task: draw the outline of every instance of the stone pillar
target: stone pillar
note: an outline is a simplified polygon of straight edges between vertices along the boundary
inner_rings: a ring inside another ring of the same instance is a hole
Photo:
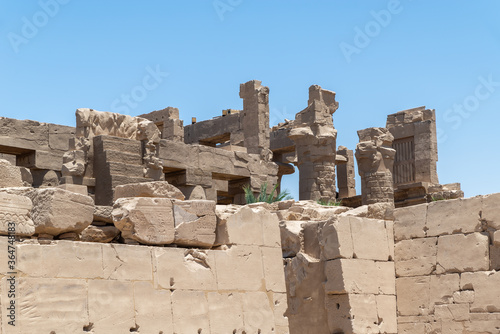
[[[346,198],[356,196],[355,181],[354,158],[354,154],[352,150],[348,150],[345,146],[339,146],[337,152],[337,156],[341,156],[347,160],[341,163],[337,162],[337,180],[338,186],[339,198]]]
[[[364,205],[382,202],[394,202],[393,176],[392,175],[394,159],[396,152],[392,147],[393,137],[391,133],[385,128],[368,128],[363,130],[359,130],[358,135],[361,142],[357,144],[356,153],[356,157],[358,165],[358,172],[361,177],[362,199],[362,204]]]
[[[337,132],[333,126],[332,114],[338,109],[338,104],[335,100],[335,93],[331,91],[323,90],[320,86],[314,85],[309,88],[309,96],[308,107],[297,114],[293,126],[290,131],[288,136],[295,144],[296,148],[297,164],[299,171],[299,200],[316,200],[329,201],[336,198],[335,175],[336,140]]]
[[[269,154],[272,153],[269,149],[270,138],[269,119],[269,88],[261,85],[261,81],[253,80],[240,85],[240,91],[239,95],[243,100],[243,110],[240,119],[244,137],[244,145],[247,149],[247,153],[259,154],[265,160],[269,159]]]

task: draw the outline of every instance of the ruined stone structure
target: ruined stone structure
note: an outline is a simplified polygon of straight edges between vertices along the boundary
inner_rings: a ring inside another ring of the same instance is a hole
[[[86,109],[76,110],[76,128],[2,118],[0,128],[0,333],[83,333],[212,334],[232,333],[291,334],[452,333],[499,334],[500,330],[500,194],[464,199],[459,184],[439,185],[436,171],[437,153],[435,112],[424,107],[402,111],[388,116],[387,127],[360,130],[356,152],[336,144],[337,133],[332,118],[339,106],[334,92],[311,85],[306,108],[273,128],[269,128],[269,88],[254,80],[239,86],[244,110],[225,109],[217,118],[184,125],[176,108],[170,107],[136,117]],[[245,204],[243,185],[256,193],[265,182],[270,190],[284,175],[293,173],[298,166],[300,181],[300,201],[290,200],[272,203]],[[354,179],[356,165],[361,179],[361,194],[356,195]]]

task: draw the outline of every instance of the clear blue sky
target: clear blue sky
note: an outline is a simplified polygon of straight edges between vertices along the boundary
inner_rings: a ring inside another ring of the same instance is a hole
[[[387,114],[423,105],[436,110],[440,134],[438,171],[441,183],[461,182],[466,197],[500,191],[499,156],[495,137],[500,131],[500,1],[444,1],[404,0],[399,1],[211,0],[158,1],[34,0],[12,1],[0,0],[0,78],[1,116],[70,125],[75,125],[74,111],[80,107],[137,115],[170,106],[178,107],[186,125],[193,116],[203,120],[220,114],[222,109],[243,107],[238,95],[240,83],[255,79],[270,87],[271,124],[276,124],[284,118],[294,119],[294,114],[306,107],[309,85],[316,84],[336,92],[340,107],[334,115],[334,124],[338,131],[337,144],[354,149],[358,141],[356,130],[373,126],[384,126]],[[297,198],[298,178],[285,179],[284,185]],[[127,101],[125,95],[134,96]]]

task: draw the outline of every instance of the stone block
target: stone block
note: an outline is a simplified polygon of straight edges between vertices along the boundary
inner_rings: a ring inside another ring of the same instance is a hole
[[[436,318],[444,322],[462,321],[466,321],[470,319],[469,308],[469,304],[446,304],[442,305],[436,305],[434,313]]]
[[[138,198],[121,198],[115,201],[112,214],[115,226],[121,231],[122,237],[134,240],[144,244],[155,245],[171,244],[174,240],[174,233],[175,231],[172,204],[171,200],[167,198],[152,198],[140,197]]]
[[[489,226],[497,230],[500,230],[500,193],[490,194],[492,195],[483,196],[482,207],[481,218],[487,222]]]
[[[152,275],[153,269],[151,259],[151,248],[135,245],[107,244],[101,244],[98,246],[102,247],[102,255],[103,259],[102,263],[103,269],[103,275],[105,279],[129,281],[150,281],[153,279]],[[90,245],[97,246],[96,244],[92,244]]]
[[[458,274],[448,274],[444,275],[430,275],[430,309],[432,310],[435,305],[449,304],[453,303],[453,296],[455,292],[459,290],[460,278]]]
[[[398,333],[397,324],[397,317],[396,296],[392,295],[376,295],[375,297],[377,306],[378,328],[380,333]]]
[[[210,322],[210,327],[211,333],[242,333],[244,330],[243,314],[242,303],[240,294],[236,292],[232,293],[226,292],[218,293],[220,292],[207,292],[208,306],[208,310]]]
[[[264,274],[263,269],[261,252],[259,247],[255,246],[245,246],[233,246],[229,249],[225,251],[215,251],[215,259],[217,275],[217,284],[218,290],[258,291],[266,288],[263,285]]]
[[[495,270],[500,271],[500,245],[490,245],[490,270]]]
[[[5,333],[81,333],[83,327],[89,324],[89,309],[87,305],[87,285],[85,280],[81,279],[73,279],[57,280],[45,278],[18,277],[18,284],[16,290],[16,327],[12,327],[4,323],[4,327]],[[7,277],[3,277],[1,283],[2,299],[7,301]],[[3,321],[8,320],[4,316]],[[19,332],[15,331],[18,327]]]
[[[93,222],[101,222],[109,224],[113,224],[112,213],[113,207],[111,206],[105,206],[95,205],[94,210],[93,218]]]
[[[500,289],[497,288],[500,286],[500,272],[490,271],[492,272],[484,271],[486,272],[465,273],[461,274],[460,285],[461,290],[474,290],[474,301],[470,306],[470,312],[500,312]]]
[[[81,278],[90,279],[103,278],[103,259],[101,245],[97,244],[81,243],[60,240],[47,245],[39,245],[38,243],[30,242],[19,243],[16,245],[18,257],[17,270],[31,277],[56,278]]]
[[[120,230],[119,230],[114,226],[108,225],[110,226],[98,226],[90,225],[84,230],[83,230],[80,236],[80,240],[84,242],[88,242],[109,243],[114,239],[120,234]]]
[[[209,310],[208,302],[204,292],[202,291],[175,290],[172,294],[173,323],[174,333],[210,333]]]
[[[492,239],[494,245],[496,246],[500,246],[500,229],[496,231],[493,234],[493,239],[492,237],[493,241]]]
[[[288,319],[286,315],[285,314],[288,308],[287,299],[287,294],[285,293],[273,293],[273,301],[272,305],[274,306],[274,313],[275,325],[278,326],[286,327],[288,330],[289,324]]]
[[[171,298],[171,294],[170,290],[164,290],[154,289],[150,282],[134,282],[134,296],[135,318],[136,326],[144,333],[173,333]]]
[[[390,253],[389,249],[390,247],[385,222],[382,220],[377,220],[364,218],[350,217],[351,231],[353,246],[353,251],[356,258],[383,261],[388,261],[390,258]]]
[[[120,185],[115,188],[114,197],[115,202],[118,198],[134,197],[151,197],[168,198],[182,200],[185,198],[181,191],[177,188],[165,181],[153,181],[155,182],[150,182],[134,183],[130,184]]]
[[[214,201],[202,200],[191,200],[187,201],[173,201],[173,209],[175,229],[175,234],[174,243],[178,245],[200,247],[209,247],[213,246],[216,237],[215,233],[216,227],[216,222],[215,209],[216,205]]]
[[[136,325],[134,305],[134,283],[114,280],[90,280],[88,283],[88,306],[89,322],[93,324],[92,328],[95,333],[121,334],[135,331]]]
[[[427,216],[427,236],[436,236],[460,233],[469,233],[481,231],[480,212],[482,208],[482,197],[474,197],[475,198],[449,200],[432,202],[428,205]]]
[[[87,186],[82,185],[70,184],[63,184],[56,187],[58,188],[76,193],[87,196],[88,194],[88,190]]]
[[[325,265],[325,271],[327,278],[325,286],[325,292],[328,294],[355,294],[353,293],[376,294],[379,292],[378,280],[373,278],[377,272],[375,262],[371,260],[351,259],[337,259],[335,260],[327,261]]]
[[[437,237],[431,238],[422,238],[406,240],[403,240],[395,244],[395,263],[397,276],[410,276],[429,275],[434,271],[436,266],[437,244]]]
[[[32,236],[35,232],[35,225],[31,218],[32,201],[29,198],[21,195],[10,194],[6,193],[0,193],[0,235],[9,235],[9,234],[21,236]]]
[[[247,333],[272,333],[275,325],[274,322],[274,313],[270,306],[273,301],[269,299],[268,295],[264,292],[258,291],[256,292],[249,292],[241,294],[244,320],[244,328]]]
[[[215,254],[223,251],[200,251],[192,249],[168,248],[158,248],[153,248],[154,278],[155,283],[162,289],[191,290],[217,290]]]
[[[11,164],[10,162],[6,160],[0,159],[0,188],[7,187],[20,187],[24,186],[20,168],[16,166]]]
[[[419,276],[417,277],[401,277],[396,279],[396,289],[398,314],[401,316],[426,315],[429,313],[430,305],[430,276]]]
[[[396,286],[395,279],[396,281],[395,272],[395,266],[394,262],[380,262],[376,261],[375,264],[377,270],[375,278],[377,282],[379,290],[378,293],[388,295],[396,295]]]
[[[352,258],[354,253],[352,233],[351,232],[351,228],[350,217],[339,217],[337,218],[332,218],[324,225],[319,234],[319,242],[321,250],[321,259],[326,260],[330,260],[340,258]]]
[[[92,223],[94,208],[94,202],[91,197],[56,188],[43,188],[35,189],[27,193],[27,196],[31,198],[33,205],[31,214],[35,227],[35,234],[47,234],[56,236],[65,233],[72,232],[79,233]]]
[[[303,249],[302,251],[312,257],[317,259],[321,259],[321,247],[319,241],[319,236],[326,222],[310,221],[302,224],[303,230],[303,241],[302,245]]]
[[[465,290],[463,291],[455,291],[453,294],[453,302],[457,304],[460,304],[464,303],[466,304],[473,303],[475,294],[473,290]]]
[[[279,248],[269,247],[261,247],[262,258],[264,271],[264,275],[266,283],[266,290],[271,291],[277,293],[286,293],[286,289],[284,273],[284,266],[283,261],[282,252]]]
[[[394,209],[394,236],[396,241],[405,240],[415,238],[421,238],[426,236],[425,228],[426,222],[427,208],[427,204],[422,204],[401,208]]]
[[[438,238],[437,267],[436,273],[451,272],[459,272],[472,271],[489,270],[489,241],[488,236],[478,233],[467,234],[469,235],[458,234],[456,235],[442,236]]]
[[[302,227],[303,221],[283,221],[279,223],[280,228],[280,232],[282,249],[283,257],[294,257],[301,249],[301,242],[303,231]]]

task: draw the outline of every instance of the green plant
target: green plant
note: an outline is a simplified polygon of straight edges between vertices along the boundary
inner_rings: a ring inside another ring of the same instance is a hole
[[[342,200],[336,200],[330,201],[322,200],[318,200],[317,203],[324,206],[341,206],[342,204]]]
[[[262,202],[270,203],[275,202],[292,199],[287,189],[283,191],[278,193],[277,189],[280,183],[277,183],[269,194],[267,194],[267,189],[268,185],[265,181],[260,188],[260,192],[256,198],[249,185],[242,186],[245,193],[245,199],[247,204]]]

